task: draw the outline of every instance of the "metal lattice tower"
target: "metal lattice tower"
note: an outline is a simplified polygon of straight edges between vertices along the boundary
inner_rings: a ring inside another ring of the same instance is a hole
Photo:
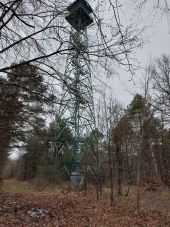
[[[56,157],[67,149],[70,153],[72,157],[72,161],[69,163],[63,163],[64,167],[71,176],[68,166],[72,165],[72,171],[79,171],[81,170],[80,166],[81,160],[86,151],[87,142],[84,138],[96,129],[95,120],[94,108],[92,83],[90,66],[90,62],[88,54],[88,43],[87,32],[86,27],[93,21],[89,14],[92,11],[89,5],[83,0],[78,0],[68,7],[70,13],[65,19],[71,24],[73,28],[70,34],[70,47],[71,51],[68,55],[67,60],[65,74],[65,81],[63,84],[62,94],[61,99],[59,112],[58,119],[56,119],[55,153]],[[66,141],[63,143],[60,139],[63,130],[65,125],[61,129],[61,125],[57,130],[57,125],[61,118],[70,129],[72,133],[73,137],[71,141]],[[97,143],[94,143],[91,148],[92,158],[96,163],[97,157]]]

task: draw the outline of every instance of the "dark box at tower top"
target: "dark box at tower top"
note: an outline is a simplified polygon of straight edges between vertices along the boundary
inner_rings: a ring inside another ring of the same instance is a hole
[[[88,3],[84,0],[78,0],[74,2],[66,9],[70,12],[68,16],[66,16],[66,19],[70,25],[74,28],[79,31],[79,30],[83,30],[92,23],[93,23],[93,19],[90,14],[93,12],[92,9]]]
[[[89,15],[91,13],[93,12],[92,9],[88,3],[84,0],[76,0],[76,1],[71,4],[71,5],[67,7],[67,9],[70,13],[74,11],[75,10],[77,9],[75,8],[83,7]]]

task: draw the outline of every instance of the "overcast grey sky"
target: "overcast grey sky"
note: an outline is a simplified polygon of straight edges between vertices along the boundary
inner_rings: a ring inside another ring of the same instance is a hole
[[[144,38],[146,42],[142,49],[137,50],[134,56],[138,62],[141,69],[138,70],[133,77],[133,81],[130,82],[129,80],[131,76],[126,72],[119,70],[120,75],[119,78],[114,76],[112,79],[109,79],[109,83],[111,84],[113,97],[117,99],[122,103],[126,105],[130,102],[133,96],[132,94],[141,93],[140,84],[142,79],[142,75],[144,75],[144,69],[150,62],[154,58],[159,57],[163,54],[170,55],[170,25],[166,16],[166,15],[162,16],[158,11],[154,17],[152,13],[153,11],[153,4],[148,4],[142,14],[140,15],[136,13],[135,9],[133,10],[130,4],[122,4],[122,15],[121,13],[123,23],[127,21],[127,23],[130,21],[135,22],[137,27],[148,26],[144,34]]]
[[[127,72],[122,70],[122,66],[114,69],[119,73],[119,76],[113,75],[112,78],[107,79],[105,74],[102,75],[102,80],[111,87],[112,92],[112,96],[126,106],[132,99],[134,93],[142,93],[140,86],[141,81],[144,74],[144,69],[150,62],[152,58],[159,57],[163,54],[169,55],[170,45],[170,26],[165,15],[161,16],[160,10],[154,15],[154,8],[156,1],[154,0],[149,0],[145,7],[140,14],[136,8],[137,5],[133,4],[133,1],[138,2],[141,1],[131,0],[110,0],[115,5],[116,1],[119,3],[117,4],[122,6],[119,9],[121,25],[126,26],[133,24],[135,28],[140,29],[146,26],[146,30],[142,34],[145,43],[142,49],[138,49],[134,54],[133,52],[133,58],[136,59],[138,65],[140,69],[136,71],[133,77],[133,82],[131,79],[132,75]],[[99,17],[102,19],[108,17],[113,17],[113,11],[109,7],[109,0],[87,0],[92,7],[95,12],[97,12],[96,7],[98,7],[98,3],[100,3],[100,10]],[[160,6],[164,7],[164,0],[160,0]],[[65,0],[69,4],[73,2],[73,0]],[[111,21],[111,23],[114,23],[114,17]],[[96,72],[96,78],[98,75]],[[95,25],[92,26],[95,27]]]
[[[169,55],[170,47],[170,25],[169,25],[166,17],[161,17],[159,13],[153,18],[152,11],[152,5],[148,5],[142,15],[137,14],[135,10],[130,3],[133,0],[120,0],[122,3],[121,14],[121,18],[122,24],[126,25],[131,23],[135,24],[136,28],[141,28],[144,26],[148,27],[143,35],[146,42],[142,49],[137,49],[133,56],[137,61],[140,68],[133,77],[133,81],[130,80],[132,76],[127,72],[122,70],[122,68],[115,69],[119,72],[119,76],[114,75],[110,78],[108,80],[104,74],[102,80],[111,87],[112,97],[116,99],[126,106],[130,103],[134,94],[137,93],[142,93],[142,90],[140,88],[140,84],[142,77],[144,74],[144,69],[150,62],[152,58],[160,57],[163,54]],[[93,1],[89,0],[89,2],[94,8],[98,1],[98,0]],[[68,0],[68,2],[73,2],[72,0]],[[103,2],[108,2],[108,0]]]

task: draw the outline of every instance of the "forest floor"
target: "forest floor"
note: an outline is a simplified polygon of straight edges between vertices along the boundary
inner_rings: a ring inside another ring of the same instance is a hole
[[[123,197],[125,196],[120,197],[115,201],[114,206],[110,206],[108,189],[104,189],[102,198],[97,202],[96,200],[95,191],[91,191],[87,196],[83,196],[83,191],[70,191],[65,190],[61,191],[61,189],[54,188],[50,191],[49,189],[39,191],[39,192],[32,188],[30,184],[26,182],[18,183],[13,180],[5,180],[3,191],[0,194],[0,227],[7,226],[15,227],[26,226],[39,226],[41,227],[46,226],[65,227],[63,226],[78,227],[122,227],[126,226],[128,227],[135,226],[146,227],[144,226],[159,227],[170,226],[170,195],[168,191],[162,188],[152,192],[146,192],[141,198],[140,208],[138,213],[135,212],[136,196],[136,189],[132,188],[128,197]]]

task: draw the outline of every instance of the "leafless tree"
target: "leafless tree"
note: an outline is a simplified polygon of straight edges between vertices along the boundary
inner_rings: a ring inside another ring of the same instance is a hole
[[[36,67],[40,68],[46,74],[61,80],[62,72],[61,59],[63,62],[63,56],[69,53],[71,48],[69,42],[70,27],[65,20],[65,16],[67,12],[67,1],[54,0],[44,1],[46,0],[35,1],[19,0],[7,1],[3,0],[0,4],[1,19],[0,20],[0,34],[1,38],[0,45],[0,72],[6,72],[10,69],[26,63],[34,63]],[[101,9],[104,5],[102,0],[100,3],[96,2],[96,10],[94,10],[94,18],[95,22],[93,27],[89,32],[89,38],[92,32],[94,38],[89,39],[89,55],[93,61],[99,63],[105,68],[110,64],[110,60],[112,60],[116,63],[128,66],[129,70],[132,70],[129,56],[133,48],[137,47],[140,43],[136,32],[129,27],[122,27],[121,23],[118,19],[118,6],[110,1],[105,4],[110,12],[110,18],[105,14],[100,15]],[[10,64],[15,61],[15,66]],[[109,2],[112,6],[109,10]],[[108,19],[112,20],[108,25]],[[56,62],[58,62],[58,67],[56,67]]]
[[[169,13],[170,8],[170,4],[169,4],[168,0],[132,0],[133,2],[133,3],[137,4],[138,8],[141,10],[145,7],[146,7],[151,4],[151,7],[152,5],[154,11],[160,10],[163,13],[169,14],[170,12]]]
[[[102,163],[102,161],[107,160],[109,173],[110,188],[111,192],[110,197],[111,205],[113,205],[115,198],[115,194],[116,190],[120,196],[122,194],[122,190],[121,186],[122,182],[122,143],[123,138],[122,133],[122,126],[120,122],[122,117],[124,113],[123,107],[118,102],[113,100],[112,98],[108,98],[107,92],[105,92],[101,98],[100,103],[100,107],[98,113],[98,122],[97,126],[99,130],[103,135],[103,138],[102,143],[99,144],[99,149],[103,153],[104,157],[104,159],[99,161]],[[106,159],[106,154],[108,154],[108,155]]]
[[[152,104],[158,107],[156,108],[161,111],[163,113],[169,118],[170,102],[170,59],[169,57],[164,55],[164,56],[161,57],[154,60],[149,67],[147,71],[148,76],[149,75],[152,85],[151,90],[152,88]]]
[[[150,95],[151,105],[156,109],[157,113],[160,117],[161,127],[159,136],[160,146],[157,152],[158,154],[158,163],[160,175],[162,180],[169,186],[169,180],[168,159],[168,152],[167,148],[169,143],[168,135],[169,121],[170,113],[169,115],[170,107],[170,60],[169,56],[167,56],[163,55],[162,57],[155,59],[152,63],[148,68],[147,73],[150,78],[150,93],[153,95]]]

